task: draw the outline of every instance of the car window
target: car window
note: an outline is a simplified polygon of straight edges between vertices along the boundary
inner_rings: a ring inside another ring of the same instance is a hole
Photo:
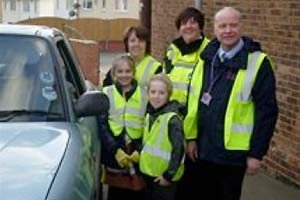
[[[4,35],[0,35],[0,117],[0,121],[33,121],[56,120],[60,120],[64,119],[64,111],[62,106],[61,97],[54,68],[53,60],[49,48],[48,44],[44,39],[35,37],[26,36]]]
[[[64,64],[66,74],[64,75],[67,77],[65,77],[69,84],[72,91],[73,91],[73,96],[74,94],[76,99],[77,98],[82,94],[84,93],[85,89],[82,79],[83,79],[78,71],[79,69],[76,68],[77,64],[73,62],[75,60],[72,50],[64,40],[59,40],[57,43],[57,47],[59,51]]]

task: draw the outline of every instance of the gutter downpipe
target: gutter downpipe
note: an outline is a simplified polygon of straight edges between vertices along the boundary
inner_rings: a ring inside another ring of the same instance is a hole
[[[200,11],[202,8],[203,1],[201,0],[195,0],[195,8],[199,9]]]

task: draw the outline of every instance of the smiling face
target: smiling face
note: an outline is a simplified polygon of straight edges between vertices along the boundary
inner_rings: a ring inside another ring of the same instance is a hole
[[[150,103],[153,107],[153,108],[157,109],[161,107],[168,102],[169,98],[169,94],[167,86],[163,81],[159,80],[154,80],[150,82],[148,90],[148,94],[150,102]]]
[[[225,51],[227,51],[233,48],[239,41],[242,36],[242,31],[240,21],[240,12],[235,9],[230,7],[226,7],[219,11],[215,16],[214,29],[214,33],[217,38],[220,42],[222,47]]]
[[[145,56],[146,52],[146,41],[138,38],[135,31],[132,31],[128,38],[128,50],[131,56],[134,60],[140,60]]]
[[[190,43],[197,40],[201,35],[201,30],[200,30],[198,22],[193,18],[189,18],[186,22],[182,22],[179,28],[179,35],[184,39],[185,43],[189,44]]]
[[[126,60],[122,59],[124,60],[119,60],[116,64],[115,68],[113,72],[113,76],[115,80],[116,81],[120,84],[122,88],[127,88],[131,86],[131,81],[133,80],[134,76],[134,72],[131,67],[130,67],[128,62],[126,62]]]

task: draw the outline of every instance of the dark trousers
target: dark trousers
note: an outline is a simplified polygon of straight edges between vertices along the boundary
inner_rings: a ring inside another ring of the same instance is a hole
[[[196,184],[198,184],[196,176],[198,170],[197,165],[186,156],[185,163],[185,168],[184,173],[182,177],[179,181],[177,187],[176,196],[176,200],[182,200],[193,199],[199,195],[197,191],[197,188],[200,187]]]
[[[241,195],[241,190],[246,168],[242,166],[222,165],[212,163],[204,161],[198,161],[195,163],[188,163],[193,165],[188,167],[187,176],[186,174],[182,182],[180,182],[178,192],[178,196],[177,200],[182,199],[190,199],[193,195],[202,200],[239,200]]]
[[[175,200],[176,188],[177,185],[176,182],[174,182],[169,186],[164,187],[159,185],[158,184],[153,182],[153,179],[146,179],[146,183],[145,194],[145,200]]]
[[[113,187],[109,187],[108,192],[108,200],[128,200],[126,199],[135,200],[140,200],[144,199],[144,194],[145,196],[144,190],[139,191],[135,191],[127,189]]]

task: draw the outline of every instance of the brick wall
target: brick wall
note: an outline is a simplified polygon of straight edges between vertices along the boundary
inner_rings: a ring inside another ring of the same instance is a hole
[[[277,94],[280,111],[275,133],[268,154],[264,160],[264,169],[271,175],[294,184],[300,186],[300,84],[300,51],[298,49],[300,45],[300,2],[296,0],[250,0],[246,1],[234,0],[213,0],[209,1],[204,1],[203,8],[206,18],[206,26],[205,31],[208,36],[213,37],[213,14],[223,6],[233,6],[239,9],[243,15],[242,19],[243,21],[245,34],[252,37],[261,42],[263,50],[268,53],[275,63],[275,73],[277,81]],[[177,13],[186,5],[193,5],[194,1],[165,1],[153,0],[153,18],[152,25],[153,29],[152,36],[152,50],[154,56],[161,58],[164,50],[172,37],[174,36],[175,30],[173,21]]]
[[[98,86],[99,82],[99,54],[99,46],[96,41],[86,40],[70,39],[71,44],[79,61],[86,79],[90,81],[97,86]]]
[[[156,58],[161,60],[166,49],[169,43],[175,38],[177,31],[175,26],[175,22],[176,16],[180,13],[182,9],[188,6],[194,6],[194,0],[152,0],[152,18],[151,37],[152,35],[151,42],[151,51]]]

